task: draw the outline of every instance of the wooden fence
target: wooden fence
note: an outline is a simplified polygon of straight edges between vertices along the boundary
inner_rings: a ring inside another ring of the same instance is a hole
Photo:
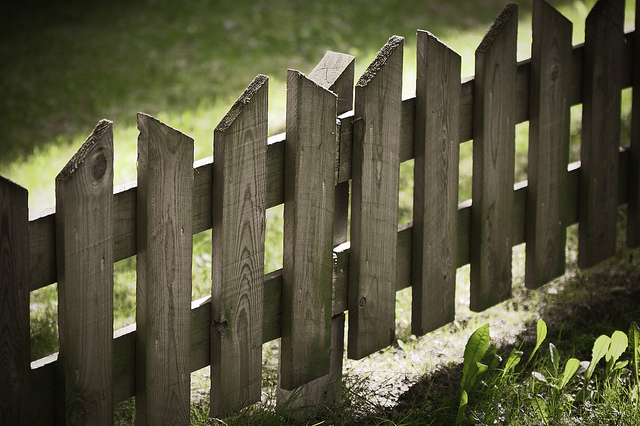
[[[349,312],[347,356],[360,359],[393,343],[395,291],[412,286],[412,332],[421,335],[453,321],[456,267],[471,264],[471,308],[479,312],[511,297],[511,246],[526,242],[526,287],[536,288],[564,273],[566,226],[579,222],[579,267],[589,267],[615,254],[617,206],[628,203],[628,243],[640,245],[640,44],[623,31],[624,0],[600,0],[587,19],[585,45],[572,46],[572,25],[546,2],[534,1],[532,59],[516,63],[517,5],[505,7],[477,50],[475,78],[460,82],[460,57],[428,32],[417,32],[417,89],[415,98],[401,100],[404,38],[393,36],[354,87],[354,57],[330,51],[309,76],[290,69],[287,80],[286,133],[267,139],[267,76],[258,75],[214,131],[214,157],[193,163],[193,140],[148,115],[138,114],[138,182],[113,192],[113,123],[103,120],[56,179],[56,212],[29,221],[26,190],[0,177],[0,424],[111,423],[114,404],[135,395],[137,420],[140,424],[189,423],[190,372],[211,365],[211,416],[223,417],[261,399],[261,345],[281,337],[280,400],[296,392],[298,405],[325,403],[339,391],[344,346],[345,312]],[[29,363],[29,292],[58,282],[60,353]],[[137,259],[137,324],[113,332],[113,262],[135,255]],[[191,303],[192,234],[213,228],[212,295],[209,299]],[[264,276],[265,209],[284,203],[284,261],[282,269]],[[415,157],[414,219],[411,225],[397,227],[399,164]],[[528,181],[514,185],[514,126],[530,120]],[[473,139],[473,202],[458,203],[459,143]],[[621,88],[635,87],[631,148],[619,149]],[[569,107],[583,103],[581,162],[568,165]],[[351,243],[346,246],[349,196],[351,180]]]

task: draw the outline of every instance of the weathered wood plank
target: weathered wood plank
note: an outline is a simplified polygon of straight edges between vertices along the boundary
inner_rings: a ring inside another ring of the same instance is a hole
[[[533,12],[533,37],[531,71],[531,80],[527,204],[525,285],[529,288],[536,288],[565,273],[566,226],[562,216],[566,199],[566,172],[569,156],[570,124],[570,110],[568,95],[571,82],[568,78],[571,70],[572,38],[572,23],[543,0],[535,0]]]
[[[335,143],[337,135],[336,117],[337,97],[334,93],[316,84],[298,71],[289,70],[287,81],[287,138],[285,148],[284,257],[283,261],[282,324],[280,375],[280,387],[291,390],[329,373],[329,361],[331,337],[331,288],[333,261],[332,254],[334,229]]]
[[[580,180],[580,217],[578,255],[578,265],[582,268],[590,267],[610,257],[615,254],[617,232],[616,228],[617,208],[616,204],[620,134],[621,96],[620,70],[623,45],[624,0],[599,0],[586,19],[583,84],[584,94],[583,105]]]
[[[359,359],[393,343],[395,332],[395,315],[396,251],[398,211],[399,159],[402,109],[402,71],[404,38],[394,35],[383,47],[356,85],[352,177],[351,251],[349,281],[349,325],[348,356],[353,359]]]
[[[516,58],[518,6],[512,3],[506,6],[476,51],[474,90],[474,125],[473,156],[471,254],[471,293],[470,308],[475,311],[482,311],[509,298],[511,294],[511,249],[512,245],[510,232],[512,219],[515,149],[515,138]]]
[[[64,391],[64,422],[68,424],[111,424],[113,413],[112,362],[113,330],[113,241],[112,237],[113,191],[113,135],[112,122],[103,120],[58,175],[55,182],[56,202],[56,227],[58,286],[58,304],[60,360]]]
[[[28,198],[27,190],[0,176],[0,384],[0,424],[28,425],[29,399],[30,348],[29,293],[28,277],[29,275]]]
[[[329,51],[307,77],[323,87],[335,93],[338,97],[337,114],[340,115],[353,109],[353,100],[355,68],[355,56],[336,52]],[[347,241],[348,232],[349,183],[345,181],[336,184],[335,192],[334,237],[333,245],[336,246]],[[340,133],[338,131],[336,141],[336,178],[338,178],[340,159]]]
[[[55,235],[54,214],[47,213],[42,216],[29,222],[30,236],[30,290],[35,290],[56,282]],[[130,184],[116,189],[114,204],[114,260],[118,261],[136,254],[135,236],[136,198],[136,188]],[[211,228],[211,189],[212,157],[198,161],[194,174],[194,234]],[[267,208],[282,204],[284,197],[283,187],[284,177],[284,155],[285,133],[269,138],[267,153]],[[339,182],[348,181],[351,177],[351,152],[353,140],[353,111],[341,115]],[[402,126],[400,156],[400,162],[413,158],[415,98],[409,98],[402,101]],[[460,141],[464,142],[472,139],[473,119],[473,78],[464,80],[462,85],[460,129]],[[527,121],[528,115],[519,115],[528,112],[529,71],[530,65],[527,60],[518,64],[516,111],[517,122]],[[570,105],[582,103],[582,89],[583,45],[577,45],[573,50],[570,79],[572,83],[569,95]],[[635,32],[626,33],[626,39],[621,60],[622,66],[620,70],[622,87],[631,87],[634,38]]]
[[[416,97],[414,185],[412,273],[412,310],[411,329],[413,334],[422,335],[455,320],[456,237],[458,212],[458,193],[460,94],[461,57],[431,34],[425,31],[417,31],[417,72]]]
[[[210,416],[215,417],[224,417],[260,400],[262,375],[262,322],[265,234],[265,167],[268,127],[268,76],[257,75],[214,131],[213,200],[211,328],[211,403]]]
[[[630,169],[628,204],[627,239],[627,244],[630,248],[640,246],[640,70],[640,37],[634,37],[632,70],[634,70],[632,84],[633,90],[631,136]],[[635,27],[640,29],[640,8],[637,1],[636,6]]]
[[[189,424],[190,406],[190,356],[189,352],[191,285],[193,201],[193,140],[180,132],[165,125],[148,115],[138,113],[138,127],[140,131],[138,142],[137,235],[137,269],[136,320],[137,326],[136,353],[136,421],[141,424]]]

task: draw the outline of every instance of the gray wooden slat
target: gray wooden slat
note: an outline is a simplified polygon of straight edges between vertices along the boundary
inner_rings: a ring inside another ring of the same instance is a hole
[[[511,294],[511,227],[513,199],[515,144],[516,54],[516,47],[518,7],[512,3],[506,6],[476,51],[476,62],[474,86],[474,120],[472,202],[471,252],[471,293],[470,308],[475,311],[482,311],[509,298]]]
[[[393,343],[395,332],[395,313],[396,253],[400,148],[402,105],[402,69],[404,38],[394,35],[383,47],[356,85],[352,177],[351,252],[349,282],[349,325],[348,356],[353,359],[359,359]]]
[[[140,424],[189,424],[190,406],[190,353],[191,279],[193,220],[192,206],[193,194],[193,139],[145,114],[138,114],[138,127],[140,131],[138,147],[137,228],[137,263],[136,322],[137,326],[136,351],[136,422]]]
[[[580,218],[578,252],[578,265],[582,268],[590,267],[610,257],[615,254],[617,233],[617,205],[618,153],[620,142],[621,85],[620,70],[623,45],[624,0],[599,0],[586,19],[583,82],[584,95],[583,101],[580,182]]]
[[[64,402],[64,422],[68,424],[111,424],[113,413],[112,360],[113,332],[113,241],[112,237],[113,193],[113,135],[112,122],[103,119],[58,175],[55,182],[56,202],[56,241],[58,284],[58,306],[60,357],[64,396],[59,402]]]
[[[26,189],[0,176],[0,349],[0,411],[0,424],[28,425],[29,405],[30,341],[29,287],[28,283],[29,269],[28,204],[28,193]]]
[[[425,31],[418,31],[416,108],[414,184],[412,273],[412,310],[411,329],[413,334],[422,335],[454,320],[455,316],[456,240],[458,209],[458,193],[460,93],[461,57],[431,34]]]
[[[569,95],[572,46],[572,23],[543,0],[535,0],[533,12],[533,37],[531,71],[531,80],[527,202],[525,285],[529,288],[536,288],[565,273],[566,226],[562,216],[566,199],[566,170],[569,158],[570,116]]]
[[[213,199],[211,330],[211,417],[224,417],[260,400],[262,375],[262,323],[265,229],[265,167],[268,125],[268,76],[257,75],[214,131]]]
[[[289,70],[287,81],[287,103],[285,161],[284,243],[281,342],[280,387],[291,390],[329,373],[331,333],[331,307],[332,255],[334,228],[335,164],[336,119],[337,97],[334,93],[320,86],[296,70]]]

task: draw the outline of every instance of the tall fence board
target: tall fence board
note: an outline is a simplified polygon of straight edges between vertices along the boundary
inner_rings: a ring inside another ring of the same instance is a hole
[[[525,273],[525,283],[528,288],[536,288],[565,273],[566,226],[563,215],[566,198],[566,171],[569,157],[570,115],[569,95],[572,46],[572,24],[544,0],[535,0],[533,12],[533,39],[531,65],[531,76],[527,205],[527,237]]]
[[[530,181],[508,186],[509,174],[500,169],[496,182],[489,181],[491,192],[500,193],[500,204],[505,196],[513,198],[500,213],[492,217],[506,248],[501,245],[493,252],[504,251],[510,267],[510,247],[525,242],[537,248],[548,233],[558,239],[564,237],[554,226],[555,215],[544,215],[544,208],[550,205],[564,222],[560,228],[579,222],[583,228],[580,193],[584,187],[583,170],[579,162],[570,164],[568,170],[562,170],[562,151],[555,139],[560,139],[560,115],[567,112],[565,104],[576,105],[589,97],[588,86],[599,88],[596,74],[609,78],[609,74],[591,70],[594,41],[586,46],[576,46],[568,54],[567,41],[567,24],[543,2],[536,2],[534,16],[534,53],[531,61],[524,61],[516,65],[515,56],[511,56],[515,42],[515,14],[514,6],[508,6],[488,36],[492,43],[483,44],[479,50],[480,61],[478,77],[457,83],[455,54],[445,49],[453,66],[446,72],[446,62],[427,52],[426,69],[419,69],[418,96],[400,101],[398,90],[375,110],[372,105],[373,95],[358,93],[355,112],[350,110],[353,99],[352,84],[353,58],[330,51],[304,82],[304,90],[290,90],[290,95],[298,96],[296,108],[290,109],[287,121],[295,124],[288,133],[269,138],[265,149],[264,130],[256,131],[263,142],[255,161],[264,164],[262,179],[255,177],[254,185],[264,188],[247,198],[262,206],[246,214],[255,217],[255,225],[263,219],[264,209],[286,202],[290,215],[287,219],[289,238],[294,234],[291,229],[303,229],[303,234],[319,231],[320,239],[310,238],[285,243],[290,257],[283,269],[266,275],[262,273],[259,260],[254,262],[253,278],[257,282],[251,290],[238,290],[252,300],[251,314],[260,318],[254,321],[251,331],[237,333],[237,335],[253,335],[250,352],[257,354],[260,344],[283,336],[283,342],[289,339],[282,352],[284,374],[294,372],[299,378],[297,384],[290,380],[291,395],[295,395],[300,404],[314,406],[331,401],[326,397],[328,392],[339,388],[343,347],[344,311],[358,313],[361,299],[352,295],[362,282],[354,280],[354,263],[362,267],[362,241],[352,237],[351,243],[333,247],[346,238],[344,216],[348,211],[343,204],[345,192],[336,187],[354,178],[353,224],[372,212],[361,204],[356,209],[357,195],[363,175],[370,177],[379,171],[374,166],[369,174],[356,170],[367,160],[358,145],[366,135],[367,123],[371,124],[374,117],[395,117],[391,121],[385,120],[386,130],[393,129],[397,158],[393,164],[416,157],[416,187],[422,189],[416,197],[416,207],[432,208],[439,202],[430,202],[429,191],[434,191],[440,196],[446,196],[441,188],[429,188],[430,183],[438,187],[444,183],[454,181],[455,167],[445,167],[447,161],[455,163],[456,143],[475,138],[473,143],[484,149],[482,138],[499,139],[511,131],[500,126],[500,113],[509,126],[531,119],[532,158],[530,162]],[[118,402],[135,395],[140,424],[167,421],[174,423],[188,423],[188,378],[190,372],[212,365],[214,374],[212,384],[219,389],[220,405],[217,414],[214,407],[212,414],[223,416],[249,403],[259,387],[253,382],[248,391],[230,377],[240,377],[240,382],[257,373],[248,371],[244,349],[234,361],[241,364],[240,370],[215,366],[233,356],[232,348],[236,343],[227,341],[225,345],[215,326],[222,323],[220,313],[224,294],[229,313],[225,318],[228,326],[245,324],[241,318],[229,320],[232,307],[238,313],[232,301],[238,299],[247,300],[232,289],[238,287],[213,284],[211,302],[208,298],[190,303],[190,273],[185,273],[191,265],[191,235],[213,227],[215,232],[227,232],[236,236],[230,239],[240,243],[242,231],[234,232],[233,227],[225,228],[231,219],[226,217],[226,210],[242,215],[234,208],[225,209],[223,192],[219,187],[240,182],[234,177],[231,182],[214,177],[233,162],[230,153],[217,151],[215,163],[212,158],[200,160],[193,165],[192,140],[147,116],[141,115],[139,126],[141,131],[140,182],[116,188],[111,201],[111,237],[99,244],[111,244],[113,256],[108,264],[138,254],[138,323],[117,331],[113,338],[113,364],[110,386],[113,392],[113,402]],[[56,213],[49,212],[26,223],[26,194],[2,179],[0,185],[3,197],[0,201],[0,246],[2,250],[0,288],[5,293],[6,286],[9,257],[5,256],[7,244],[16,247],[21,246],[6,236],[3,229],[14,228],[28,243],[10,254],[12,259],[29,257],[28,289],[34,290],[56,281],[67,269],[64,250],[56,252],[56,246],[64,246],[64,238],[56,236],[57,223],[68,222],[69,201]],[[383,223],[393,224],[393,231],[385,245],[371,246],[377,249],[373,256],[386,256],[387,268],[395,276],[389,286],[377,286],[377,290],[389,293],[367,299],[366,303],[386,301],[392,313],[396,291],[412,286],[416,289],[420,265],[426,273],[432,268],[417,264],[425,253],[425,245],[436,234],[444,233],[447,226],[433,222],[419,230],[419,210],[414,223],[397,227],[397,216],[384,217]],[[29,410],[28,419],[17,413],[18,419],[33,424],[51,424],[55,422],[55,412],[65,413],[64,394],[60,392],[64,376],[57,373],[63,370],[65,353],[54,354],[32,363],[26,387],[24,380],[17,386],[28,391],[19,391],[8,401],[0,400],[1,421],[16,414],[7,414],[28,398]],[[477,265],[477,253],[478,212],[492,211],[488,198],[474,190],[474,200],[442,209],[443,223],[457,222],[452,236],[439,245],[441,264],[452,263],[456,268],[471,262]],[[637,167],[632,159],[634,149],[618,151],[616,146],[617,169],[615,183],[608,190],[608,201],[617,206],[630,201],[636,190],[629,178]],[[629,33],[617,47],[616,59],[618,87],[610,90],[615,96],[623,88],[634,84],[633,59],[638,46],[634,43],[635,33]],[[11,320],[3,316],[0,325],[0,342],[19,340],[20,331],[12,329],[21,311],[12,301]],[[396,47],[393,54],[387,55],[385,63],[366,86],[371,90],[378,78],[390,69],[395,69],[401,65],[401,50]],[[324,182],[324,194],[334,194],[333,211],[326,210],[320,191],[306,189],[315,187],[309,182]],[[389,342],[394,330],[386,310],[380,331],[381,340]],[[243,395],[234,399],[239,404],[222,402],[223,393],[229,388],[222,380],[226,380]],[[323,114],[312,96],[305,96],[314,90],[326,96],[331,110]],[[536,273],[527,273],[527,284],[534,287],[543,284],[543,266],[537,264]],[[318,330],[322,338],[302,336],[301,330],[296,330],[299,347],[291,338],[294,323],[307,330]],[[331,130],[324,133],[325,137],[307,138],[305,127],[315,129],[310,123],[324,123],[320,127]],[[213,244],[219,255],[233,258],[231,251],[215,243],[225,237],[215,236]],[[302,206],[297,215],[291,214],[292,198],[295,202],[309,200],[316,204]],[[243,120],[240,112],[226,130],[224,136],[230,138],[234,130]],[[292,369],[294,358],[312,366],[313,372]],[[430,315],[435,314],[433,301],[422,300],[422,310]],[[214,282],[224,282],[222,267],[213,266]],[[433,37],[422,38],[422,42],[432,43],[432,52],[444,47]],[[322,266],[298,261],[305,256],[321,259]],[[11,208],[7,214],[6,201],[15,188],[18,205],[10,201]],[[432,93],[423,86],[439,80],[433,74],[444,78]],[[502,85],[493,84],[496,76],[506,71],[508,75]],[[564,200],[557,204],[558,192],[555,188],[564,183]],[[165,401],[157,403],[174,390],[176,405]],[[446,292],[453,289],[453,283],[436,295],[448,301]],[[441,150],[428,151],[429,147],[439,147],[428,142],[430,138],[441,143]],[[389,99],[396,108],[392,114],[385,114]],[[317,150],[319,161],[308,160],[311,150]],[[309,293],[295,294],[303,281]],[[25,292],[13,286],[11,292],[20,294],[24,304]],[[458,122],[456,115],[444,112],[446,108],[459,109]],[[609,9],[610,1],[602,0],[597,8]],[[249,111],[255,99],[236,110]],[[443,107],[429,112],[429,106],[437,105],[437,98]],[[5,352],[0,351],[0,360],[5,366],[7,357]],[[545,181],[547,175],[558,174],[558,180]],[[303,167],[300,152],[312,166]],[[619,28],[616,20],[620,16],[615,14],[608,17]],[[22,351],[22,359],[28,360],[28,348]],[[308,272],[305,268],[318,268],[322,273]],[[311,327],[301,319],[313,318]],[[375,165],[375,155],[370,155],[368,161]],[[480,176],[492,174],[484,167]],[[304,276],[304,280],[292,280],[291,276]],[[560,21],[559,30],[552,24],[556,19]],[[153,262],[162,262],[162,267],[152,267]],[[487,102],[486,92],[491,93],[492,102]],[[399,86],[398,72],[392,81]],[[497,74],[491,64],[500,64]],[[243,169],[244,176],[250,181],[249,172]],[[540,58],[537,48],[547,53]],[[234,258],[230,262],[242,261],[241,256]],[[305,79],[301,74],[294,72],[296,78]],[[228,146],[240,149],[242,143]],[[309,170],[316,170],[316,176],[310,176]],[[435,269],[436,278],[444,272]],[[397,209],[397,204],[390,203],[390,209]],[[436,326],[426,324],[423,331]],[[418,331],[418,324],[413,324],[414,333]],[[18,217],[7,222],[6,216]],[[544,21],[545,33],[539,31]],[[446,137],[455,143],[445,144]],[[551,46],[551,52],[544,49],[547,44]],[[389,89],[388,85],[380,84],[380,88]],[[435,72],[441,67],[445,68],[440,74]],[[166,149],[152,152],[154,147]],[[300,168],[294,172],[296,160]],[[230,293],[224,293],[223,288],[231,289]],[[255,322],[261,335],[258,339]],[[292,253],[298,256],[292,263]],[[357,328],[349,326],[351,334]],[[513,34],[512,38],[506,37],[504,33]],[[359,87],[356,91],[361,92],[366,87]],[[505,90],[514,95],[506,97]],[[303,145],[309,142],[317,144],[311,146]],[[290,197],[297,192],[303,196]],[[315,211],[326,217],[320,219]],[[326,89],[336,92],[337,98]],[[421,158],[424,147],[424,166]],[[173,297],[165,296],[173,290]],[[349,345],[356,345],[350,337]],[[243,160],[244,169],[250,168]],[[423,284],[432,282],[423,278]],[[147,377],[145,371],[154,371]],[[291,179],[291,175],[304,177]],[[442,309],[442,322],[446,320]],[[496,101],[505,98],[504,104]],[[220,143],[217,149],[227,146]],[[236,373],[224,376],[227,371]],[[177,419],[170,418],[175,414],[179,415]],[[630,223],[635,218],[631,212]],[[426,163],[432,161],[435,168]],[[165,142],[158,144],[156,138]],[[611,115],[611,120],[620,118]],[[256,195],[260,192],[264,200]],[[393,198],[389,191],[384,193]],[[161,359],[172,361],[162,363]],[[246,342],[242,337],[238,342]],[[449,191],[455,190],[447,185]],[[488,306],[496,301],[490,300]]]
[[[193,139],[145,114],[138,114],[138,127],[140,131],[138,143],[137,238],[137,268],[136,321],[137,325],[136,350],[136,422],[140,424],[190,424],[190,346],[192,241],[193,161]]]
[[[352,177],[352,205],[349,312],[349,326],[348,357],[359,359],[391,344],[395,335],[395,248],[397,239],[400,131],[403,50],[404,38],[394,35],[383,47],[356,85]]]
[[[113,200],[113,134],[111,121],[103,120],[56,178],[56,227],[59,315],[60,362],[64,393],[64,420],[65,424],[110,424],[113,410],[112,363],[113,329],[113,256],[112,224]]]
[[[331,336],[331,289],[333,262],[332,254],[334,231],[335,143],[338,136],[336,122],[337,95],[315,83],[298,71],[289,70],[287,81],[287,138],[285,148],[285,164],[284,243],[281,342],[280,385],[284,390],[292,390],[329,373]]]
[[[29,271],[28,220],[28,195],[27,190],[0,176],[0,384],[0,424],[28,425],[29,403],[30,396],[29,387],[30,334],[29,317],[29,294],[28,275]]]
[[[581,151],[581,167],[580,214],[578,264],[583,268],[592,266],[615,254],[617,231],[617,207],[615,201],[617,196],[618,154],[620,143],[620,123],[621,101],[620,69],[623,43],[624,0],[601,0],[594,7],[588,16],[586,22],[583,84],[584,90]]]
[[[461,57],[428,32],[417,31],[417,84],[416,97],[414,186],[412,272],[412,332],[420,336],[455,320],[456,244],[458,197],[460,93]]]
[[[260,400],[262,375],[262,323],[265,229],[265,168],[268,125],[268,77],[259,74],[251,83],[215,130],[214,141],[213,208],[212,260],[211,335],[211,415],[215,417],[225,417],[231,413]]]
[[[515,151],[515,106],[517,69],[516,64],[516,48],[518,7],[513,3],[506,6],[476,51],[476,73],[474,83],[473,157],[471,262],[471,310],[482,311],[511,297],[511,254],[512,248],[510,232],[512,217]]]

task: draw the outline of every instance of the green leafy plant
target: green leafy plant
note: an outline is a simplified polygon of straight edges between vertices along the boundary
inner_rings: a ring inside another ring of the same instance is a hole
[[[456,424],[461,424],[464,420],[464,415],[468,402],[468,394],[479,382],[482,375],[488,370],[488,365],[481,363],[489,347],[490,337],[489,323],[477,329],[470,337],[465,347],[463,362],[463,375],[461,383],[461,394],[457,417]]]

